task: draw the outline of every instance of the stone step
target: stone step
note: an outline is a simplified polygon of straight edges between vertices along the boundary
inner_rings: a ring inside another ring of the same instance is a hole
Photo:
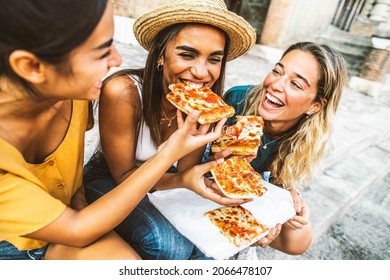
[[[258,258],[263,259],[310,259],[311,253],[311,248],[315,248],[317,240],[320,240],[335,223],[346,213],[353,216],[359,214],[350,212],[352,206],[361,200],[364,200],[366,194],[378,185],[390,171],[390,139],[384,142],[366,149],[326,169],[323,173],[318,176],[309,189],[302,192],[303,197],[309,206],[311,211],[311,221],[313,228],[315,238],[311,246],[307,252],[301,256],[291,256],[269,248],[264,249],[260,248],[257,249]]]
[[[390,232],[390,202],[390,173],[388,173],[384,179],[374,184],[358,199],[347,210],[330,228],[330,229],[316,239],[316,241],[304,255],[296,257],[295,259],[316,260],[322,259],[329,260],[386,260],[390,259],[390,250],[388,249]]]
[[[386,141],[390,138],[390,113],[389,109],[390,101],[389,95],[376,98],[345,88],[336,117],[335,124],[335,131],[332,140],[330,144],[329,155],[324,158],[322,165],[324,169],[334,165],[341,161],[354,155],[370,147]]]

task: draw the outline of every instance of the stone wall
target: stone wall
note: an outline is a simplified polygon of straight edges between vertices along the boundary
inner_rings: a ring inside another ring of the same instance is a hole
[[[260,43],[269,46],[283,49],[292,43],[301,40],[312,40],[317,37],[330,23],[333,17],[339,0],[330,0],[326,1],[316,0],[297,0],[293,1],[289,0],[272,0],[268,12],[261,36]]]
[[[374,22],[363,16],[358,16],[355,21],[351,26],[349,32],[358,36],[369,37],[371,37],[377,29],[379,25],[379,23],[378,22]]]
[[[137,18],[146,12],[154,8],[159,6],[162,2],[164,0],[146,0],[148,1],[140,0],[112,0],[114,5],[114,12],[116,15],[134,18]]]
[[[268,10],[271,0],[225,0],[225,4],[226,3],[229,10],[234,12],[242,16],[255,28],[257,37],[257,43],[259,43],[265,20],[267,16]]]
[[[360,72],[360,77],[372,81],[376,81],[380,82],[384,80],[387,73],[390,73],[390,54],[389,50],[382,49],[372,48],[370,52],[364,62]]]

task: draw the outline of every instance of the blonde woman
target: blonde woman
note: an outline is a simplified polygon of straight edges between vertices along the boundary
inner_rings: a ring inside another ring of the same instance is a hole
[[[257,157],[251,161],[251,165],[265,177],[270,173],[270,182],[291,191],[295,204],[297,215],[282,226],[280,225],[273,229],[267,237],[260,240],[258,244],[262,246],[270,246],[290,254],[300,254],[306,251],[312,240],[312,233],[309,218],[309,210],[303,201],[299,197],[297,190],[301,189],[309,184],[322,157],[333,131],[334,118],[340,99],[347,72],[347,67],[342,55],[328,46],[310,42],[300,42],[291,46],[285,51],[280,60],[266,77],[263,83],[255,86],[237,86],[228,90],[224,96],[225,101],[236,108],[236,115],[261,115],[264,121],[264,131]],[[231,125],[236,116],[234,116],[226,123]]]

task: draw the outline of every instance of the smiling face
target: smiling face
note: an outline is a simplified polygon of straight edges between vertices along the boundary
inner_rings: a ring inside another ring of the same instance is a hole
[[[268,74],[264,81],[263,95],[261,103],[259,104],[258,111],[265,121],[265,126],[272,127],[280,132],[284,132],[296,124],[309,112],[312,114],[318,112],[321,108],[320,103],[314,101],[317,94],[317,85],[320,73],[319,64],[316,59],[311,53],[298,50],[293,50],[285,55],[275,66],[273,70]]]
[[[163,65],[163,86],[166,94],[168,91],[168,86],[173,83],[184,82],[199,86],[204,85],[212,87],[221,74],[222,60],[224,56],[225,40],[225,36],[223,32],[211,26],[199,24],[191,24],[182,29],[175,38],[168,43],[163,57],[159,59],[159,63]]]
[[[102,84],[102,80],[111,68],[121,65],[121,58],[113,43],[114,22],[113,21],[113,8],[109,1],[105,11],[100,21],[91,35],[86,41],[70,53],[70,60],[68,64],[70,65],[71,73],[69,74],[60,73],[56,67],[47,64],[48,71],[47,80],[39,89],[45,97],[57,99],[75,99],[94,100],[99,96]]]

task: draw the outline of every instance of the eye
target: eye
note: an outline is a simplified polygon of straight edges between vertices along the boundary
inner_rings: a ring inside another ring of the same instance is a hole
[[[191,59],[195,57],[194,54],[186,52],[184,53],[179,53],[179,57],[180,56],[186,59]]]
[[[276,76],[280,76],[281,74],[280,70],[276,68],[275,67],[272,71],[272,73]]]
[[[294,81],[291,81],[291,85],[292,84],[294,88],[296,88],[300,90],[303,90],[302,86],[298,83]]]
[[[214,64],[218,64],[222,62],[222,57],[212,57],[208,59],[210,60],[209,61]]]
[[[111,54],[111,50],[108,51],[99,58],[102,59],[103,59],[107,57]]]

